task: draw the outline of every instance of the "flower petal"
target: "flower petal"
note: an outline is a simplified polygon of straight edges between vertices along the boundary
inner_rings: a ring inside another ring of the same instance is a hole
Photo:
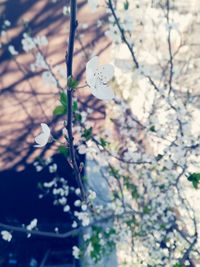
[[[95,57],[92,58],[86,65],[86,79],[89,86],[94,86],[95,82],[95,73],[97,68],[99,64],[99,58],[95,56]]]
[[[42,147],[46,145],[48,141],[49,136],[48,136],[44,133],[39,134],[36,138],[35,136],[35,142],[39,145],[35,145],[35,147]]]
[[[96,56],[94,57],[88,61],[86,65],[86,69],[89,69],[87,68],[92,69],[96,69],[96,68],[99,64],[99,58]]]
[[[91,90],[92,94],[99,99],[104,100],[110,100],[114,98],[114,93],[111,87],[107,85],[102,84],[98,84],[98,85],[95,86],[97,87],[92,87]]]
[[[41,126],[42,130],[45,134],[50,135],[50,129],[47,124],[43,123],[41,123]]]
[[[104,64],[106,65],[102,65],[98,67],[98,71],[100,76],[99,76],[101,79],[103,83],[107,83],[108,82],[113,78],[114,74],[114,67],[110,64]]]

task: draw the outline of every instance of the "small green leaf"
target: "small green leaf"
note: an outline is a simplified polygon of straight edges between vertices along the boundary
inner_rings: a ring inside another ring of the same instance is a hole
[[[60,94],[60,103],[65,107],[67,107],[67,96],[66,92],[62,91]]]
[[[66,111],[66,107],[62,106],[58,106],[54,109],[53,114],[54,115],[62,115],[66,114],[67,110]]]
[[[200,173],[192,173],[187,177],[188,181],[192,182],[193,187],[196,189],[198,189],[198,187],[200,180]]]
[[[153,124],[149,129],[150,131],[155,132],[156,132],[155,127]]]
[[[155,159],[157,160],[155,161],[160,161],[162,159],[163,155],[162,154],[158,154]]]
[[[89,128],[84,130],[84,134],[83,132],[82,137],[84,137],[86,140],[87,141],[91,139],[92,135],[92,127]]]
[[[144,214],[149,214],[151,210],[147,205],[145,206],[144,206],[143,210]]]
[[[119,170],[118,170],[111,165],[109,165],[109,174],[115,178],[119,180],[120,178]]]
[[[177,264],[173,265],[173,267],[185,267],[180,263],[175,263]]]
[[[100,142],[101,146],[105,148],[109,143],[104,139],[102,138],[100,138]]]
[[[74,117],[76,121],[82,122],[80,121],[82,121],[82,117],[80,113],[75,113]]]
[[[124,10],[128,10],[129,6],[129,4],[128,0],[126,0],[124,3]]]
[[[79,82],[74,79],[72,79],[74,78],[70,76],[69,78],[68,76],[68,82],[67,83],[68,87],[72,89],[76,89],[79,83]]]
[[[76,101],[73,102],[73,108],[72,106],[73,112],[76,112],[78,109],[78,102]]]
[[[67,147],[63,146],[59,146],[58,149],[59,153],[63,154],[65,157],[68,157],[69,153],[69,149]]]

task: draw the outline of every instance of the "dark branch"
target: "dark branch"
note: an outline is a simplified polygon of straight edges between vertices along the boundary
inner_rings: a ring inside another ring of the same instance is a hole
[[[67,126],[68,138],[70,154],[71,159],[73,168],[74,169],[75,177],[79,187],[80,187],[82,194],[82,198],[85,199],[84,187],[82,181],[81,176],[78,165],[77,166],[75,147],[74,149],[73,138],[72,126],[73,118],[72,101],[73,93],[73,89],[68,87],[67,90],[67,99],[68,103],[67,116]],[[75,35],[78,24],[76,17],[77,9],[77,1],[75,0],[71,0],[70,3],[70,9],[71,13],[70,18],[70,32],[69,36],[68,49],[66,53],[67,78],[67,80],[71,77],[73,76],[73,57],[74,51]]]

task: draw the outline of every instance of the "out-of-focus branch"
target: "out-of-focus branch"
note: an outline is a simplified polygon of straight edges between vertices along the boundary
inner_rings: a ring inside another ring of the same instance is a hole
[[[166,5],[167,9],[166,20],[167,18],[168,30],[168,35],[167,40],[168,44],[169,58],[169,65],[170,63],[169,72],[169,95],[172,89],[172,82],[174,70],[172,69],[174,69],[173,60],[172,48],[171,43],[171,30],[169,14],[170,14],[170,0],[167,0]]]

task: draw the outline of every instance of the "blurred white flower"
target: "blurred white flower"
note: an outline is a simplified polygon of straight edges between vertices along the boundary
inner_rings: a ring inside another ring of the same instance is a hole
[[[88,4],[92,11],[93,12],[95,12],[96,11],[98,6],[99,6],[99,3],[98,2],[100,1],[96,0],[88,0]]]
[[[33,39],[29,36],[28,35],[27,33],[24,33],[23,36],[22,42],[21,40],[22,46],[24,51],[27,52],[31,50],[36,47]]]
[[[75,193],[76,195],[80,195],[81,193],[81,192],[80,188],[76,188],[78,189],[75,189]]]
[[[108,87],[108,83],[113,77],[114,73],[114,69],[112,65],[108,64],[103,65],[99,65],[99,59],[96,55],[87,63],[86,68],[86,78],[87,82],[91,89],[91,93],[96,97],[103,100],[110,100],[114,98],[114,94],[112,89],[109,85]]]
[[[33,219],[30,223],[30,224],[26,226],[26,229],[30,231],[37,227],[37,224],[38,220],[37,219]]]
[[[18,55],[18,51],[16,51],[15,47],[13,45],[9,45],[8,48],[9,51],[11,55],[16,56],[14,55]]]
[[[35,167],[37,172],[39,172],[43,170],[43,167],[40,165],[38,165]]]
[[[35,44],[39,46],[40,47],[48,45],[48,40],[46,36],[38,36],[34,38],[34,40]]]
[[[64,205],[63,211],[66,212],[70,211],[70,207],[71,206],[67,205],[65,207]]]
[[[80,200],[76,200],[74,203],[74,206],[79,207],[81,206],[81,201]]]
[[[11,233],[5,230],[3,230],[2,232],[1,230],[2,239],[9,242],[11,241],[12,237]]]
[[[68,6],[64,6],[63,9],[63,15],[67,16],[68,15],[70,14],[70,7]]]
[[[43,123],[41,123],[42,133],[41,133],[36,137],[35,138],[35,143],[36,141],[37,145],[34,146],[36,147],[41,147],[45,146],[48,142],[50,135],[50,129],[47,124]]]
[[[35,63],[30,65],[32,71],[34,71],[39,68],[43,69],[47,69],[49,68],[46,62],[45,61],[44,57],[43,56],[39,51],[36,55],[36,58]]]
[[[7,27],[11,26],[11,22],[9,20],[5,20],[4,23],[5,26]]]
[[[88,199],[92,201],[96,198],[96,192],[91,190],[89,190],[89,192]]]
[[[57,86],[57,82],[56,80],[50,71],[44,71],[42,74],[42,78],[44,82],[48,85],[53,87],[56,86]]]
[[[54,181],[56,180],[53,180],[49,182],[45,182],[43,185],[44,187],[49,188],[53,187],[56,182]]]
[[[1,36],[5,36],[6,35],[6,31],[2,30],[4,31],[1,31]]]
[[[85,204],[84,203],[81,207],[82,211],[86,211],[87,209],[87,205]]]
[[[80,255],[80,250],[77,246],[73,246],[72,249],[72,255],[73,255],[75,259],[79,259]]]
[[[105,32],[105,35],[111,39],[112,41],[113,42],[117,44],[120,44],[121,42],[121,34],[117,26],[118,25],[110,25],[110,29]]]
[[[57,164],[55,163],[49,166],[49,172],[52,173],[56,172],[57,170]]]
[[[88,226],[90,223],[90,218],[88,213],[86,212],[79,212],[75,211],[74,214],[78,219],[80,221],[82,221],[82,226]]]
[[[72,226],[72,228],[76,228],[78,225],[76,221],[73,221]]]
[[[83,144],[82,144],[78,146],[78,150],[79,154],[86,154],[86,151],[87,147]]]

